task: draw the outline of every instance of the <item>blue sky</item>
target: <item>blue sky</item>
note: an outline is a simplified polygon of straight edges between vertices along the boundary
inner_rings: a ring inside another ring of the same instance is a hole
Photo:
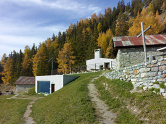
[[[8,55],[11,51],[16,50],[14,51],[19,52],[20,48],[24,52],[24,48],[27,44],[31,48],[34,42],[38,47],[39,43],[40,42],[44,42],[47,38],[52,37],[53,33],[57,35],[59,31],[65,31],[69,26],[72,22],[74,24],[82,18],[89,18],[94,13],[98,14],[100,11],[103,15],[105,10],[108,6],[112,8],[115,6],[116,7],[119,0],[63,0],[0,0],[0,60],[4,52]],[[125,0],[125,4],[128,4],[126,3],[132,0]]]

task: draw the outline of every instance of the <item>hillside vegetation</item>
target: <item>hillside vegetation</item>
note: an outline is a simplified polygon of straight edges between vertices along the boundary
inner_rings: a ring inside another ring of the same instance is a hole
[[[32,110],[32,114],[31,114],[37,124],[41,124],[48,123],[46,124],[59,123],[69,124],[74,123],[94,123],[96,120],[95,111],[92,106],[92,104],[88,95],[88,91],[87,84],[94,78],[98,76],[101,72],[96,72],[98,73],[92,73],[77,75],[80,76],[80,77],[74,81],[65,86],[61,89],[55,92],[44,98],[37,101],[33,104]]]
[[[131,82],[127,82],[118,80],[111,80],[104,77],[101,77],[93,83],[97,84],[96,85],[100,94],[100,98],[105,101],[108,105],[110,109],[117,113],[118,115],[116,119],[116,123],[123,124],[121,123],[130,124],[134,124],[147,123],[152,124],[150,123],[157,124],[162,124],[166,122],[166,117],[165,119],[166,113],[166,99],[162,98],[164,97],[156,94],[151,91],[143,91],[140,89],[138,89],[142,92],[137,92],[133,93],[129,92],[133,89],[133,86]]]
[[[30,100],[14,99],[7,99],[8,97],[4,95],[2,96],[0,96],[0,124],[20,124],[24,123],[23,116],[27,106],[30,101]]]
[[[90,97],[88,95],[89,91],[87,85],[95,78],[99,76],[102,72],[95,73],[79,74],[79,78],[65,86],[61,89],[43,98],[38,100],[33,104],[32,111],[31,115],[37,124],[43,124],[62,123],[66,124],[73,123],[84,123],[82,124],[98,123],[99,117],[95,111],[93,104]],[[98,90],[99,94],[99,98],[104,101],[108,105],[110,110],[111,110],[117,114],[117,119],[116,117],[115,122],[119,124],[124,123],[130,124],[153,123],[161,124],[166,122],[166,117],[165,119],[166,111],[166,100],[161,96],[156,94],[151,91],[143,91],[140,89],[138,89],[139,92],[132,93],[130,92],[133,88],[132,82],[128,82],[117,80],[111,80],[104,77],[100,77],[93,82]],[[0,96],[0,123],[9,124],[14,124],[23,123],[23,115],[25,111],[27,104],[31,101],[23,99],[7,99],[6,100],[7,96]],[[18,96],[18,98],[32,98],[39,97],[42,95],[39,95],[34,92],[34,88],[32,88],[29,93],[22,95]]]
[[[166,115],[165,108],[166,110],[166,99],[161,96],[156,94],[151,91],[143,91],[140,89],[138,89],[140,92],[131,93],[130,91],[134,88],[131,82],[127,82],[118,80],[111,80],[104,77],[100,77],[93,82],[96,86],[100,95],[99,98],[104,101],[108,105],[111,110],[117,114],[117,119],[116,117],[115,122],[119,124],[124,123],[130,124],[153,123],[165,123],[166,121],[165,115]],[[88,83],[91,83],[91,80],[99,76],[101,72],[97,72],[99,73],[80,74],[78,79],[77,79],[56,92],[46,97],[35,102],[32,108],[32,112],[31,116],[33,117],[37,124],[52,123],[62,123],[66,124],[71,123],[98,123],[97,115],[90,100],[91,99],[88,95],[89,92],[87,87]]]
[[[117,36],[136,35],[140,33],[141,29],[141,22],[144,22],[144,29],[151,25],[151,29],[146,32],[146,34],[160,34],[165,33],[166,26],[166,19],[163,15],[166,9],[166,0],[133,0],[126,4],[124,0],[118,2],[117,7],[111,8],[107,7],[104,14],[100,13],[95,13],[89,18],[81,19],[75,24],[71,24],[67,30],[63,32],[59,32],[56,36],[53,34],[52,38],[48,38],[37,46],[33,44],[32,48],[26,45],[23,53],[20,49],[20,52],[13,51],[8,55],[4,54],[1,60],[0,65],[0,74],[4,83],[8,83],[13,84],[19,76],[32,76],[49,75],[51,72],[51,61],[57,61],[54,64],[54,69],[58,69],[58,73],[68,73],[72,70],[76,72],[80,69],[77,68],[85,64],[86,60],[94,58],[94,49],[101,48],[102,50],[103,57],[111,58],[115,58],[116,54],[113,48],[112,36]],[[112,3],[110,2],[108,5]],[[160,15],[162,15],[162,19]]]

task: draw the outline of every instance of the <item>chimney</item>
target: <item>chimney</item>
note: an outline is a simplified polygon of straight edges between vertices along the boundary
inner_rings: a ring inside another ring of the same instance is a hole
[[[95,56],[94,55],[95,59],[102,58],[102,53],[101,49],[96,49],[94,50]]]

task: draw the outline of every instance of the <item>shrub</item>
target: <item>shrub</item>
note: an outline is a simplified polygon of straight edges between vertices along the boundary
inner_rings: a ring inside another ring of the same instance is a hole
[[[35,87],[31,88],[27,91],[29,92],[25,94],[29,95],[35,95],[36,94],[35,89]]]
[[[161,91],[159,90],[161,89],[157,88],[153,90],[157,93]]]
[[[160,84],[158,83],[160,82],[157,81],[153,82],[153,84]]]
[[[163,82],[159,84],[160,86],[160,88],[166,88],[164,84],[166,82]]]
[[[154,91],[154,88],[153,87],[148,90],[150,91]]]

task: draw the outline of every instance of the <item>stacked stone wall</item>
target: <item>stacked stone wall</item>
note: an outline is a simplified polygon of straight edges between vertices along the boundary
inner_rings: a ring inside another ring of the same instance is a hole
[[[118,79],[126,81],[131,81],[134,86],[134,88],[141,87],[143,87],[145,91],[146,90],[153,88],[160,89],[160,94],[164,94],[162,95],[166,96],[166,92],[165,89],[162,88],[161,89],[159,84],[154,84],[154,82],[162,83],[164,82],[165,87],[166,85],[166,59],[161,59],[157,60],[153,60],[151,63],[147,63],[146,65],[143,63],[127,67],[119,69],[120,70],[115,70],[111,72],[105,74],[106,77],[110,79]]]
[[[143,47],[138,47],[134,48],[119,48],[117,55],[117,69],[126,67],[138,64],[139,63],[143,62],[145,57],[144,56],[144,52]],[[149,54],[155,55],[159,53],[157,50],[158,49],[161,47],[147,47],[147,56],[151,55]],[[162,58],[161,56],[157,56],[156,59],[160,59]]]

